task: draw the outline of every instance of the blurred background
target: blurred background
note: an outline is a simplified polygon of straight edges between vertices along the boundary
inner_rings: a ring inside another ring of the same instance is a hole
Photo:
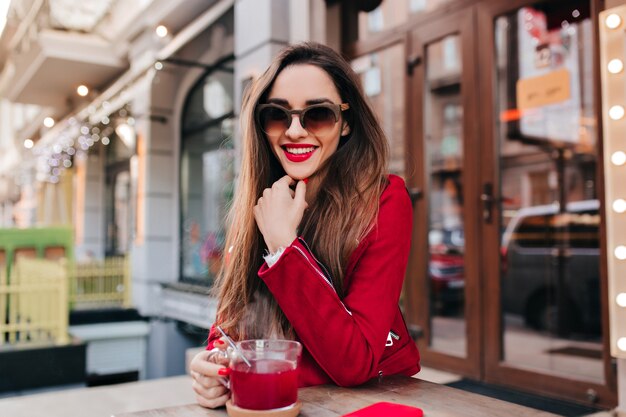
[[[204,345],[217,303],[209,292],[224,253],[224,215],[233,196],[238,170],[240,142],[238,119],[243,91],[285,45],[306,40],[322,42],[341,52],[353,66],[390,142],[390,171],[405,178],[414,206],[413,244],[401,304],[427,367],[450,372],[467,379],[605,409],[626,407],[624,384],[626,348],[626,285],[619,281],[625,275],[626,197],[624,104],[626,95],[624,73],[626,0],[0,0],[0,396],[8,397],[47,387],[84,387],[184,375],[186,352]]]

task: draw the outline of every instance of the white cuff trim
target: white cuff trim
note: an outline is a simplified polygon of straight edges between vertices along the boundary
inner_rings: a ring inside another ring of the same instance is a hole
[[[282,246],[278,248],[276,252],[272,253],[268,253],[268,254],[263,256],[264,259],[268,267],[272,267],[280,258],[286,249]]]

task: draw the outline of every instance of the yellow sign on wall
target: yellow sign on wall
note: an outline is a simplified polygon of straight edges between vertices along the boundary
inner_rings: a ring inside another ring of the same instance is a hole
[[[564,68],[541,76],[523,79],[518,80],[516,85],[517,101],[517,109],[524,110],[559,103],[568,100],[571,94],[570,89],[570,72]]]

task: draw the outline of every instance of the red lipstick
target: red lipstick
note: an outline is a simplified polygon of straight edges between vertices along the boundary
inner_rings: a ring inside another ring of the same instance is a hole
[[[309,159],[314,153],[317,147],[309,144],[291,144],[287,145],[282,145],[282,149],[287,159],[292,162],[303,162]],[[308,149],[309,151],[301,153],[295,153],[291,151],[298,151],[303,149]]]

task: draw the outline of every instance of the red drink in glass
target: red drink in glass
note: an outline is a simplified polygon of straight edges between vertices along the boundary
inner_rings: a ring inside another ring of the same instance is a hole
[[[230,377],[232,403],[241,408],[255,410],[266,410],[286,407],[294,404],[297,400],[298,378],[297,370],[292,361],[273,359],[261,359],[251,361],[251,368],[241,361],[233,365]]]

